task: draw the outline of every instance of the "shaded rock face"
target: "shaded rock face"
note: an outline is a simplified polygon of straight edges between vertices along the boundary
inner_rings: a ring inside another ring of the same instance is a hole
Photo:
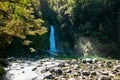
[[[9,60],[1,59],[0,57],[0,64],[3,66],[7,66],[9,64],[8,61]]]
[[[120,62],[119,64],[114,61],[105,61],[96,59],[96,61],[93,60],[95,59],[85,59],[79,60],[81,59],[65,60],[61,60],[51,59],[45,58],[47,59],[41,59],[35,62],[25,61],[16,60],[16,62],[10,63],[11,65],[7,68],[4,69],[7,71],[6,78],[8,78],[8,80],[116,80],[120,78],[119,76],[120,74]],[[106,67],[106,63],[114,64],[114,68],[112,65],[111,67],[107,66]],[[103,66],[98,66],[101,64]],[[86,62],[83,61],[85,60]]]

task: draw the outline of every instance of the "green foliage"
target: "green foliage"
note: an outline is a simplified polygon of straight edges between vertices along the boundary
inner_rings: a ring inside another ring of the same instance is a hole
[[[67,29],[70,34],[71,34],[70,36],[75,38],[79,38],[80,35],[87,36],[99,37],[106,36],[108,39],[116,41],[119,41],[119,24],[118,22],[120,9],[119,5],[120,1],[118,0],[100,0],[59,0],[58,2],[55,0],[51,0],[49,1],[50,5],[50,8],[56,12],[57,13],[57,17],[60,23],[62,28],[64,28],[63,30]],[[62,26],[63,24],[65,26],[63,27]],[[113,27],[116,26],[115,28]],[[97,36],[94,36],[95,35]]]
[[[0,66],[0,75],[1,77],[4,73],[5,75],[5,71],[1,65]]]
[[[34,14],[34,8],[33,10],[32,5],[35,5],[36,1],[39,1],[37,0],[17,0],[19,1],[15,0],[2,0],[4,1],[0,1],[0,47],[3,48],[10,44],[11,44],[11,42],[13,38],[14,37],[18,37],[22,39],[26,39],[26,36],[29,35],[34,35],[38,34],[41,35],[47,32],[47,29],[44,27],[42,25],[44,21],[41,19],[40,18],[36,19],[33,14]]]
[[[9,49],[8,51],[7,49],[8,55],[15,56],[30,55],[31,52],[35,52],[40,53],[40,51],[50,50],[49,49],[49,41],[48,37],[49,39],[48,35],[50,34],[46,33],[48,34],[44,34],[40,36],[38,35],[33,36],[31,35],[27,36],[27,39],[23,40],[19,38],[14,38],[14,40],[13,40],[11,45],[8,47]]]

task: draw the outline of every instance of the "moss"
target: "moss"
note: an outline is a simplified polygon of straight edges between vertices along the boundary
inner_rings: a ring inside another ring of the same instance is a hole
[[[0,65],[0,75],[1,77],[4,73],[5,75],[5,71],[4,68]]]

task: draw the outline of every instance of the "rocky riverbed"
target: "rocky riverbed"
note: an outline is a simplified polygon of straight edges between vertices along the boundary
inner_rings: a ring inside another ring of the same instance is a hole
[[[44,58],[46,59],[42,59],[35,61],[19,60],[11,61],[9,62],[9,66],[5,68],[6,72],[7,72],[5,76],[4,74],[4,79],[2,80],[120,80],[120,61],[118,60],[100,60],[96,58],[92,59],[88,58],[82,59],[77,59],[63,60],[59,60],[52,58]]]

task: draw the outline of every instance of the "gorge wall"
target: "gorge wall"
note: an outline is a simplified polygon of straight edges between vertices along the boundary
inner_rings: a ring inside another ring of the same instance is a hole
[[[47,22],[47,23],[55,25],[56,34],[57,38],[56,37],[57,44],[57,48],[65,50],[77,51],[79,55],[80,53],[84,54],[85,53],[90,54],[94,54],[108,57],[112,55],[112,57],[115,57],[117,55],[119,55],[119,47],[120,45],[118,44],[120,41],[120,25],[118,21],[120,19],[119,15],[120,16],[119,12],[120,7],[118,7],[120,2],[119,0],[112,1],[106,0],[108,1],[99,0],[93,1],[95,0],[85,0],[87,1],[81,0],[40,0],[41,2],[41,9],[43,13],[42,15],[43,17]]]

